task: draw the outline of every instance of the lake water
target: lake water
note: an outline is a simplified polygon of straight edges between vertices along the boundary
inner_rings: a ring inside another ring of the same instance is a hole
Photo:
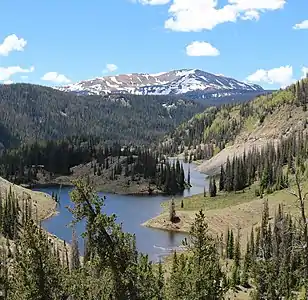
[[[98,193],[102,196],[106,196],[104,212],[108,214],[115,213],[118,217],[117,222],[122,222],[124,231],[136,234],[136,240],[138,251],[148,254],[150,259],[157,262],[160,258],[169,254],[180,246],[182,241],[186,235],[181,233],[177,233],[149,228],[140,225],[145,221],[158,215],[162,212],[161,203],[170,199],[170,196],[127,196],[105,193]],[[72,221],[72,216],[66,207],[71,205],[69,194],[71,187],[62,187],[60,194],[60,204],[58,208],[59,214],[43,222],[43,227],[51,233],[56,235],[69,243],[71,242],[71,228],[67,226]],[[184,197],[193,195],[203,193],[204,187],[208,188],[208,182],[205,175],[195,170],[195,166],[190,164],[191,181],[192,187],[188,190],[184,190]],[[50,187],[46,188],[38,188],[34,189],[50,194],[59,192],[59,187]],[[82,233],[84,229],[84,224],[79,224],[76,228],[78,234]],[[186,177],[188,172],[188,164],[183,164]],[[82,241],[79,248],[83,249]]]

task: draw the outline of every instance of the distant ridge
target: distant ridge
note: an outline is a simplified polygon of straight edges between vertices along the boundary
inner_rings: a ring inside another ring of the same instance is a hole
[[[197,69],[182,69],[180,70],[175,70],[153,74],[139,73],[123,74],[112,76],[98,77],[93,79],[85,80],[72,84],[54,88],[66,92],[73,92],[79,94],[97,95],[116,94],[154,95],[183,95],[193,99],[226,98],[234,101],[237,96],[246,95],[251,95],[250,99],[257,95],[265,92],[261,86],[254,84],[245,83],[232,78],[227,77],[223,75],[216,75]]]

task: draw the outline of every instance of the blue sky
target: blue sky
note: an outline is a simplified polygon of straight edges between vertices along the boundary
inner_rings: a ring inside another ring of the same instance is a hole
[[[302,77],[308,64],[308,0],[302,0],[87,0],[54,0],[50,1],[12,0],[1,0],[0,35],[0,83],[27,82],[48,85],[57,85],[106,75],[137,72],[152,73],[185,68],[197,68],[213,73],[258,83],[267,88],[278,88]]]

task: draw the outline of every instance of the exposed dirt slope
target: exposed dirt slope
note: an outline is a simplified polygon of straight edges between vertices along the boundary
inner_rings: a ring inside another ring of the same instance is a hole
[[[195,218],[196,213],[202,208],[210,231],[213,235],[217,235],[226,234],[228,228],[232,229],[236,231],[239,225],[243,248],[246,247],[246,239],[250,234],[252,226],[260,225],[264,201],[251,195],[252,192],[249,192],[250,200],[241,198],[241,193],[234,194],[234,196],[223,201],[223,196],[219,199],[213,199],[210,201],[218,201],[216,208],[212,208],[210,202],[201,195],[191,197],[191,202],[195,202],[196,206],[194,210],[193,207],[189,207],[189,210],[185,209],[185,205],[193,205],[185,202],[186,201],[190,201],[189,197],[184,199],[184,210],[180,210],[179,205],[180,200],[176,202],[176,213],[180,219],[180,223],[172,224],[169,220],[169,214],[167,211],[156,217],[147,221],[143,225],[148,227],[181,232],[189,232],[192,224]],[[295,217],[298,213],[298,209],[294,204],[296,200],[288,191],[284,190],[272,194],[267,196],[268,200],[270,220],[273,221],[274,216],[277,211],[279,204],[283,204],[284,211],[292,213]],[[234,204],[238,201],[246,201],[238,204]]]
[[[255,147],[260,148],[264,146],[269,142],[277,143],[282,138],[299,131],[308,131],[305,127],[306,121],[308,118],[308,112],[304,112],[302,108],[288,104],[276,108],[272,113],[266,116],[262,124],[256,119],[250,119],[244,127],[237,136],[233,144],[225,148],[216,155],[198,166],[199,171],[209,174],[217,173],[219,171],[220,165],[225,163],[228,157],[239,156]]]
[[[9,192],[9,191],[11,187],[12,192],[17,196],[20,201],[24,198],[27,197],[31,197],[31,200],[32,198],[34,204],[37,205],[38,216],[39,220],[43,220],[50,217],[54,214],[56,213],[56,203],[52,198],[51,196],[42,192],[35,191],[13,184],[10,182],[0,177],[0,191],[1,195],[3,195]]]

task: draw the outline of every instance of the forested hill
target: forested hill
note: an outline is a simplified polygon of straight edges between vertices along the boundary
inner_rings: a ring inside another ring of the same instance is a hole
[[[236,155],[240,155],[245,152],[254,148],[261,148],[270,141],[277,142],[282,138],[294,133],[296,131],[306,131],[308,116],[307,108],[308,98],[308,77],[284,89],[265,96],[260,96],[249,102],[237,105],[225,105],[221,107],[212,107],[208,108],[203,112],[198,114],[188,121],[183,123],[170,134],[164,141],[161,146],[165,153],[179,154],[180,153],[193,160],[208,160],[199,167],[202,171],[210,173],[219,171],[220,165],[225,163],[228,156],[231,158]]]
[[[96,96],[77,96],[73,94],[61,92],[48,87],[28,84],[14,84],[10,85],[0,85],[0,147],[16,146],[21,142],[32,142],[37,140],[61,139],[67,136],[80,135],[84,134],[98,136],[106,142],[115,142],[141,144],[152,142],[162,135],[173,129],[178,125],[204,109],[201,105],[189,100],[181,100],[168,96],[142,96],[130,95]]]

